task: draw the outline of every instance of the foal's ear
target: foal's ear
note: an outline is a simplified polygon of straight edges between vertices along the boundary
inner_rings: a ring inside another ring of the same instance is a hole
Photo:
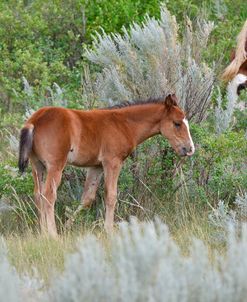
[[[175,94],[170,94],[166,97],[165,102],[165,103],[169,108],[173,106],[177,106],[178,105],[177,102],[178,102],[177,98]]]

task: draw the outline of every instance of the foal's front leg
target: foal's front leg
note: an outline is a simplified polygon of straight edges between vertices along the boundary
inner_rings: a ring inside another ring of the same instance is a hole
[[[105,218],[105,229],[107,233],[111,233],[113,231],[114,217],[115,206],[117,201],[117,187],[118,179],[122,165],[122,161],[116,159],[114,160],[110,160],[103,163],[104,174],[105,186],[105,205],[106,209]]]
[[[90,207],[95,199],[96,195],[96,192],[101,179],[102,175],[103,172],[102,167],[92,167],[88,168],[85,184],[84,189],[82,196],[82,204],[84,208],[86,208]]]

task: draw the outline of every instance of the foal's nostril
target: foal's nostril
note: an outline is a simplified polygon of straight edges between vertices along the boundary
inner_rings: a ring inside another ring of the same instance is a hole
[[[187,154],[187,150],[186,147],[183,147],[182,150],[183,155],[186,155]]]

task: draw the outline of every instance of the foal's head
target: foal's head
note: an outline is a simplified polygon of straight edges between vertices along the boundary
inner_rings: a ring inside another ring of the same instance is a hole
[[[165,113],[163,118],[162,118],[160,131],[168,140],[172,147],[178,155],[183,156],[192,156],[195,150],[194,144],[191,137],[189,129],[189,125],[184,113],[177,105],[177,99],[175,95],[167,95],[164,103],[166,108],[165,109]]]

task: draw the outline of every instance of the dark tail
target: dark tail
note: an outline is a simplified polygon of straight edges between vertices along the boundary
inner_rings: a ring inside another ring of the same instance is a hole
[[[19,157],[18,164],[19,170],[22,174],[24,172],[28,165],[29,157],[32,149],[33,139],[33,126],[34,125],[30,124],[22,128],[20,135],[19,153]]]

